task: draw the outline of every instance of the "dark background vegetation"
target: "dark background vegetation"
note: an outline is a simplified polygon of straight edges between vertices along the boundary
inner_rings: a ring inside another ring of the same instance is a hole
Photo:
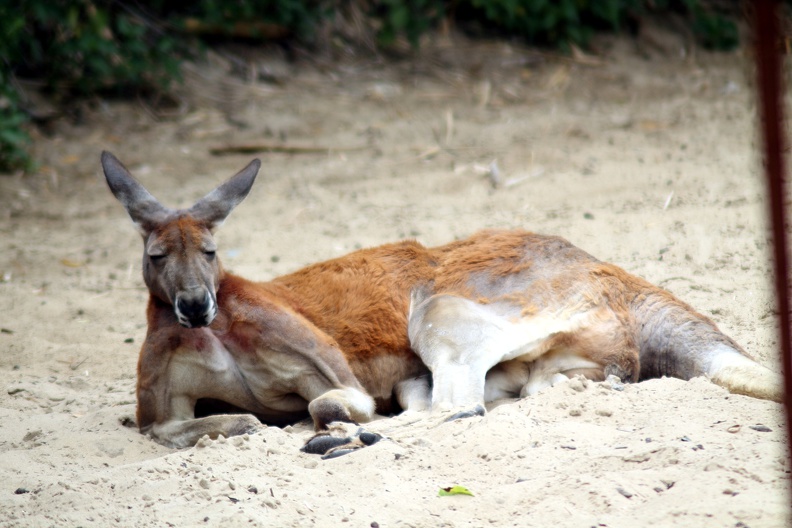
[[[358,46],[370,53],[392,53],[397,42],[406,41],[412,48],[419,46],[421,36],[443,24],[452,24],[473,36],[496,36],[519,40],[527,44],[557,48],[563,52],[586,47],[593,33],[600,31],[636,32],[643,17],[672,14],[683,17],[700,44],[706,48],[728,50],[738,45],[739,2],[695,0],[338,0],[200,0],[194,1],[76,0],[0,0],[0,172],[33,169],[28,129],[42,118],[32,107],[20,81],[32,82],[54,105],[65,105],[79,97],[157,97],[180,81],[180,62],[199,57],[206,48],[222,40],[272,41],[309,50],[338,46]],[[355,18],[355,29],[366,37],[339,30],[338,20]]]

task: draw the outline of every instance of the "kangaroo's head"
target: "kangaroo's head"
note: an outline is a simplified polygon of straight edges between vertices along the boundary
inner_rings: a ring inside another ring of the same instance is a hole
[[[144,243],[143,264],[144,279],[151,294],[160,300],[171,305],[180,324],[188,328],[202,327],[211,324],[217,314],[217,290],[222,274],[222,268],[216,254],[216,245],[212,233],[248,194],[260,167],[260,161],[256,159],[239,172],[188,209],[175,210],[163,206],[136,180],[116,157],[106,151],[101,154],[101,162],[108,185],[115,196],[123,205],[143,236]]]

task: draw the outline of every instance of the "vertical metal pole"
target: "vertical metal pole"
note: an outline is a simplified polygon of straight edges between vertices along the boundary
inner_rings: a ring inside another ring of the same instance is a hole
[[[764,165],[770,202],[769,209],[773,233],[777,306],[779,311],[780,347],[784,378],[785,392],[784,401],[787,419],[788,447],[792,455],[792,355],[790,339],[790,316],[788,264],[785,203],[786,197],[784,178],[785,170],[783,153],[785,148],[783,128],[784,120],[781,75],[779,16],[780,3],[775,0],[756,0],[755,6],[756,59],[762,134],[764,143]]]

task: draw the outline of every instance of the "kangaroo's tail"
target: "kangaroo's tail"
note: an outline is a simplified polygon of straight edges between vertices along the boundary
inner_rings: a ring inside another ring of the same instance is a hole
[[[685,380],[698,376],[705,376],[731,392],[768,400],[781,401],[783,392],[781,378],[776,369],[772,370],[758,363],[733,340],[721,332],[711,320],[665,291],[640,281],[641,285],[635,290],[641,292],[631,301],[631,309],[636,325],[636,334],[640,349],[641,379],[665,376],[677,377]]]

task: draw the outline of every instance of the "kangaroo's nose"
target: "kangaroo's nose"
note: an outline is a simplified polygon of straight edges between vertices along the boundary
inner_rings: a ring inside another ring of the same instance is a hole
[[[180,324],[188,328],[194,328],[206,326],[210,324],[216,315],[216,305],[214,299],[206,289],[201,288],[182,292],[177,295],[175,305],[175,313]]]

